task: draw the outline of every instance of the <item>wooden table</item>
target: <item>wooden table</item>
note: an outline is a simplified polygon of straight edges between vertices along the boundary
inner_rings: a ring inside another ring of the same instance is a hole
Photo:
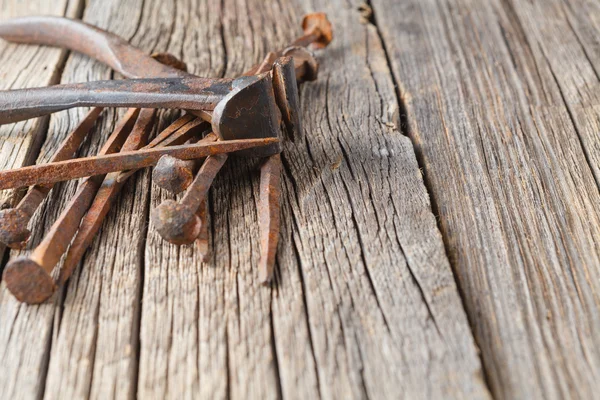
[[[247,398],[436,398],[594,398],[600,390],[600,4],[597,0],[392,0],[311,2],[307,1],[61,0],[0,0],[0,18],[39,13],[81,18],[120,35],[148,52],[168,51],[185,60],[194,74],[233,77],[300,33],[299,22],[306,11],[327,11],[336,31],[330,48],[317,53],[321,66],[319,81],[304,85],[301,92],[306,141],[284,147],[282,223],[275,285],[270,290],[257,284],[258,238],[256,209],[259,185],[256,160],[234,160],[222,171],[210,196],[212,259],[203,265],[195,248],[177,248],[162,241],[149,221],[149,210],[171,196],[151,185],[148,172],[137,174],[120,197],[96,241],[67,287],[46,304],[31,307],[17,303],[3,285],[0,289],[0,399]],[[3,89],[112,78],[111,70],[83,56],[56,49],[0,43],[0,84]],[[47,161],[65,135],[86,113],[80,109],[0,128],[0,169]],[[77,187],[73,182],[58,186],[32,224],[36,244]],[[105,115],[81,155],[93,153],[113,127],[118,116],[114,110]],[[12,205],[23,192],[2,192],[0,204]],[[159,125],[166,126],[175,114],[164,112]],[[22,254],[12,251],[4,261]]]

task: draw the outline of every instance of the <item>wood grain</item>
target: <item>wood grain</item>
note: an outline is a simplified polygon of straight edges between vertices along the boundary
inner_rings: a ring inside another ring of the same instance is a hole
[[[598,244],[600,233],[600,198],[597,185],[599,116],[598,99],[598,4],[590,1],[529,1],[501,0],[485,2],[462,0],[389,2],[373,0],[375,19],[387,48],[402,101],[407,109],[407,122],[440,219],[440,224],[482,355],[491,390],[497,398],[593,398],[598,391],[600,364],[600,254]]]
[[[35,46],[20,46],[0,41],[0,90],[43,86],[59,82],[61,69],[64,64],[67,52],[61,49],[43,48]],[[48,129],[48,116],[12,124],[0,126],[0,169],[16,168],[34,163],[39,154],[42,160],[45,154],[55,149],[50,143],[54,142],[54,147],[58,143],[51,139],[40,153],[40,149]],[[76,16],[80,10],[82,1],[78,0],[61,0],[51,4],[41,0],[31,1],[26,5],[16,0],[1,0],[0,5],[0,18],[4,19],[26,15],[35,9],[40,13],[48,15],[61,15]],[[12,190],[10,191],[0,191],[0,208],[7,208],[17,203],[24,194],[24,190]],[[0,256],[4,254],[4,246],[0,244]]]
[[[25,399],[40,397],[44,391],[44,380],[47,368],[49,346],[52,334],[56,309],[51,304],[40,307],[28,307],[15,301],[2,283],[0,287],[0,360],[0,398]],[[10,44],[0,40],[0,88],[5,89],[42,86],[59,82],[61,70],[65,63],[67,52],[63,50]],[[48,117],[0,126],[0,168],[5,169],[27,165],[38,159],[38,161],[48,160],[49,156],[57,149],[66,131],[48,128]],[[0,18],[4,19],[12,17],[27,15],[33,12],[49,15],[63,15],[75,17],[81,12],[82,1],[64,0],[49,2],[43,0],[26,2],[7,0],[1,0],[0,5]],[[2,191],[0,195],[0,207],[9,207],[15,204],[25,192],[22,191]],[[33,224],[42,223],[43,218],[39,216]],[[3,245],[0,252],[4,254]]]
[[[138,394],[147,397],[190,397],[197,389],[202,397],[301,398],[372,397],[377,398],[455,396],[487,397],[487,393],[456,290],[409,141],[388,126],[397,108],[393,87],[380,43],[374,30],[360,24],[357,10],[340,11],[341,4],[332,3],[328,10],[338,33],[334,44],[323,53],[320,81],[305,86],[302,93],[307,142],[286,147],[281,243],[279,247],[277,283],[273,291],[261,289],[257,271],[259,239],[256,211],[259,185],[256,161],[231,160],[221,173],[211,197],[213,257],[208,265],[200,266],[198,253],[163,243],[150,226],[147,250],[141,330],[141,356]],[[305,8],[284,2],[272,6],[259,1],[225,2],[219,12],[225,50],[221,55],[226,76],[235,76],[255,63],[272,47],[281,46],[298,34],[298,23]],[[152,207],[169,196],[153,188]],[[427,348],[427,358],[411,351],[410,341],[419,349]],[[193,59],[185,59],[197,73],[203,72]],[[443,338],[435,323],[443,324]]]
[[[148,223],[148,210],[170,196],[151,186],[146,174],[139,175],[126,189],[87,256],[66,289],[47,304],[37,307],[19,306],[4,288],[1,294],[0,324],[3,334],[2,351],[10,356],[3,365],[2,383],[8,382],[13,397],[76,398],[308,398],[437,398],[488,398],[481,366],[411,144],[397,129],[399,108],[381,41],[374,26],[361,24],[360,10],[338,0],[325,7],[336,29],[336,41],[319,55],[323,63],[319,82],[304,85],[301,96],[307,137],[303,143],[285,145],[283,186],[282,227],[275,287],[267,290],[258,283],[258,160],[231,160],[219,176],[210,197],[212,258],[203,265],[195,248],[180,248],[164,243]],[[110,1],[88,0],[83,19],[125,37],[148,52],[167,50],[184,59],[195,74],[233,77],[257,62],[270,48],[282,46],[298,34],[302,13],[315,10],[309,3],[246,1]],[[60,81],[69,82],[110,77],[109,70],[82,56],[71,55]],[[74,190],[72,182],[53,192],[51,202],[34,221],[36,241]],[[50,120],[50,130],[64,134],[85,112],[81,110],[58,114]],[[83,153],[92,153],[114,125],[115,113],[108,113]],[[164,126],[173,116],[165,114],[159,124]],[[27,359],[28,374],[18,367]]]

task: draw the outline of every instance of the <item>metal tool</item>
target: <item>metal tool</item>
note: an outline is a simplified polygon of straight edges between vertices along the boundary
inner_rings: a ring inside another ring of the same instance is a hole
[[[288,110],[298,106],[297,101],[293,96],[294,91],[297,99],[297,88],[294,74],[291,81],[287,80],[273,79],[272,73],[266,73],[259,76],[245,77],[233,79],[183,78],[164,78],[90,82],[77,84],[57,85],[44,88],[36,88],[4,91],[0,91],[0,124],[14,122],[41,116],[70,108],[86,106],[105,107],[170,108],[200,111],[213,111],[210,121],[214,132],[223,140],[249,139],[281,136],[281,112],[277,109],[285,110],[283,117],[290,116]],[[262,148],[257,151],[244,153],[253,156],[265,156],[279,152],[282,146],[278,143],[268,148]],[[288,87],[276,89],[278,93],[282,91],[293,91],[288,97],[275,96],[273,84],[283,84]],[[286,125],[295,126],[293,121],[286,121]],[[279,98],[283,103],[277,104]]]

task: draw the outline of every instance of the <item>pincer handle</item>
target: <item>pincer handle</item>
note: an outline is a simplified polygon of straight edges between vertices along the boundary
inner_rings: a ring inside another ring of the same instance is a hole
[[[116,35],[80,21],[62,17],[48,16],[29,16],[0,21],[0,37],[10,42],[29,44],[45,45],[64,48],[81,53],[97,60],[107,65],[127,78],[160,77],[175,77],[190,76],[185,72],[162,64]]]
[[[194,111],[212,111],[222,99],[231,92],[231,80],[223,79],[193,78],[157,78],[155,79],[140,79],[97,81],[73,84],[56,85],[47,87],[0,91],[0,124],[11,123],[33,118],[76,107],[122,107],[145,108],[167,108],[184,109]]]

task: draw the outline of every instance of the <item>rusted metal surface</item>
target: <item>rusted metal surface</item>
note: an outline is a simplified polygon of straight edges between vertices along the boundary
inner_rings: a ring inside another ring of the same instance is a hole
[[[183,78],[161,78],[170,74],[156,74],[157,78],[125,81],[103,81],[0,92],[0,123],[7,123],[40,116],[75,106],[135,106],[149,108],[179,108],[196,111],[202,111],[202,117],[212,121],[209,111],[213,110],[221,100],[227,99],[220,105],[220,110],[233,109],[234,113],[220,116],[228,121],[214,127],[216,134],[222,129],[227,136],[223,139],[255,137],[277,137],[277,133],[273,126],[277,125],[276,111],[274,106],[276,103],[285,115],[290,114],[286,111],[299,104],[277,103],[271,101],[272,91],[265,90],[266,78],[256,80],[241,78],[236,82],[230,79],[212,79],[187,76]],[[294,52],[299,59],[298,70],[310,79],[314,78],[316,63],[310,54],[302,54],[305,58],[301,59],[301,51],[288,48],[271,54],[271,60],[277,55]],[[237,120],[240,105],[249,110],[236,126],[245,125],[245,130],[232,129],[232,120]],[[144,56],[139,59],[138,67],[142,70],[147,62],[156,62],[152,57]],[[255,89],[262,94],[258,109],[253,105],[256,97]],[[262,122],[248,125],[248,121],[259,120],[261,115],[267,116]],[[46,21],[43,25],[53,35],[51,25]],[[103,59],[103,55],[87,52],[97,58]],[[5,32],[10,30],[4,26],[5,37],[14,38]],[[17,36],[24,42],[24,35],[21,31]],[[68,47],[78,50],[71,42],[67,42]],[[128,57],[130,67],[136,64]],[[70,27],[76,22],[71,21],[65,26]],[[271,154],[279,150],[271,148]],[[228,105],[228,101],[233,101],[233,105]],[[133,55],[135,48],[130,47]],[[58,20],[50,17],[49,21]],[[266,114],[264,107],[269,107]],[[255,71],[262,69],[260,65]],[[252,69],[248,74],[256,72]],[[143,76],[151,76],[149,72]]]
[[[0,91],[0,124],[10,123],[41,116],[75,107],[85,107],[89,106],[106,107],[169,108],[195,110],[213,110],[222,99],[231,93],[234,80],[229,79],[194,78],[155,78],[119,80],[109,80],[57,85],[40,88],[34,88]]]
[[[213,161],[209,158],[198,172],[193,182],[197,185],[203,185],[204,196],[202,199],[202,193],[193,194],[194,187],[190,188],[184,199],[192,198],[196,201],[192,204],[192,209],[198,207],[195,218],[189,209],[184,211],[180,218],[175,219],[175,224],[171,221],[165,223],[164,218],[171,217],[176,206],[171,201],[160,205],[166,209],[160,210],[155,210],[156,220],[156,225],[162,228],[157,230],[166,240],[176,244],[189,244],[193,242],[196,231],[199,227],[196,239],[197,247],[204,258],[208,257],[207,195],[209,187],[217,172],[216,168],[210,168]],[[173,157],[163,156],[153,171],[153,182],[159,186],[174,193],[179,193],[186,189],[191,183],[194,166]],[[242,76],[249,76],[250,73],[261,74],[271,69],[276,59],[275,53],[271,52],[265,58],[258,68],[247,72]],[[213,140],[217,139],[216,135],[212,134]],[[226,160],[223,159],[219,169]],[[195,204],[201,199],[199,206]],[[292,64],[288,61],[288,68]],[[172,177],[179,177],[175,181]],[[159,165],[162,160],[163,165]]]
[[[279,139],[275,138],[263,138],[261,139],[250,139],[223,141],[212,143],[202,143],[174,146],[167,148],[153,148],[92,157],[82,158],[54,163],[30,166],[12,170],[0,171],[0,189],[5,189],[52,183],[89,176],[105,174],[118,171],[143,168],[154,166],[163,155],[170,155],[183,159],[196,159],[218,154],[231,153],[256,147],[267,146],[278,143]]]
[[[61,286],[69,278],[98,231],[114,200],[124,183],[116,181],[121,172],[114,172],[106,175],[82,221],[75,235],[60,272],[55,287]],[[121,151],[134,151],[144,146],[151,147],[168,138],[168,135],[188,122],[191,118],[181,118],[158,135],[151,144],[147,144],[156,116],[156,109],[142,109]],[[161,56],[163,60],[173,63],[176,58]],[[45,295],[50,296],[49,292]]]
[[[129,152],[137,150],[144,146],[148,141],[156,116],[156,109],[141,109],[137,119],[133,128],[127,139],[122,147],[120,152]]]
[[[194,169],[197,170],[198,161],[180,160],[171,156],[163,156],[154,169],[152,177],[153,183],[162,188],[176,194],[185,191],[189,186],[193,180]],[[276,54],[273,52],[269,52],[257,69],[254,68],[241,75],[244,76],[257,75],[271,70],[276,59]],[[217,138],[215,134],[211,133],[215,141]]]
[[[152,174],[152,182],[159,187],[175,194],[181,193],[187,189],[194,179],[194,174],[199,168],[200,164],[200,160],[182,160],[172,156],[167,155],[162,157],[154,168]],[[217,136],[213,132],[206,131],[206,136],[201,140],[204,142],[213,142],[217,140]],[[188,140],[190,144],[198,141],[197,137]]]
[[[30,236],[30,232],[27,226],[31,218],[42,202],[47,196],[54,185],[39,185],[31,187],[27,194],[21,200],[17,206],[13,208],[0,211],[0,242],[14,249],[20,249],[24,247]],[[93,108],[88,113],[75,129],[67,136],[51,160],[52,162],[60,161],[72,158],[103,110],[102,108]]]
[[[100,156],[53,163],[0,172],[0,189],[33,185],[49,185],[58,181],[87,176],[68,207],[39,247],[26,259],[14,260],[5,271],[15,296],[23,301],[40,302],[52,294],[55,286],[49,274],[77,230],[76,222],[81,219],[94,193],[98,193],[70,249],[58,282],[65,283],[94,237],[124,181],[138,169],[154,165],[163,157],[161,167],[155,173],[159,182],[169,181],[175,191],[189,186],[181,202],[166,201],[153,211],[152,220],[163,237],[175,244],[195,243],[205,259],[208,255],[208,214],[207,193],[216,175],[232,151],[239,155],[269,157],[261,169],[259,217],[261,232],[261,256],[259,275],[263,283],[271,283],[279,234],[280,160],[282,122],[289,137],[296,140],[302,136],[297,83],[316,79],[319,65],[306,47],[323,48],[332,40],[331,25],[323,13],[306,15],[303,23],[304,35],[285,48],[268,54],[262,62],[237,79],[217,79],[199,78],[177,69],[186,66],[170,54],[147,55],[118,37],[82,22],[52,17],[31,17],[0,22],[0,37],[15,42],[54,45],[81,52],[97,59],[129,78],[153,78],[124,81],[107,81],[0,92],[0,124],[38,116],[76,106],[133,106],[143,108],[175,108],[187,110],[200,118],[185,115],[176,121],[142,150],[137,150],[147,139],[154,114],[153,110],[142,110],[132,134],[119,154],[110,154],[121,146],[104,146]],[[191,183],[193,165],[186,160],[208,157]],[[214,132],[199,143],[181,144],[210,128]],[[130,109],[129,116],[135,119],[134,111]],[[98,186],[107,172],[100,191]],[[218,137],[223,140],[212,143]]]
[[[186,72],[178,70],[173,63],[167,62],[165,66],[157,60],[131,45],[120,37],[78,20],[47,16],[28,17],[18,18],[0,22],[0,37],[8,41],[17,43],[38,44],[60,47],[81,53],[98,60],[128,78],[189,76]],[[312,13],[305,16],[302,23],[304,34],[284,49],[273,52],[275,58],[285,55],[285,49],[289,46],[323,48],[332,40],[332,29],[331,24],[324,13]],[[259,67],[259,64],[249,71],[247,75],[254,75]]]
[[[150,56],[154,59],[158,61],[162,64],[176,69],[187,73],[188,69],[187,64],[176,57],[170,53],[164,52],[160,52],[158,53],[154,53]]]
[[[250,76],[257,75],[266,71],[270,70],[273,64],[278,57],[278,52],[269,52],[265,57],[262,62],[253,66],[248,70],[241,75],[244,76]]]
[[[261,283],[267,285],[271,283],[276,259],[277,246],[279,238],[280,226],[280,190],[281,158],[279,153],[268,158],[261,168],[259,211],[258,209],[261,241],[261,257],[259,263],[259,279]]]
[[[31,16],[1,21],[0,26],[0,37],[10,42],[54,46],[61,47],[87,55],[107,65],[127,78],[160,77],[169,77],[188,76],[186,72],[161,63],[118,36],[78,20],[59,17],[45,16]]]
[[[148,149],[158,147],[162,147],[173,146],[183,144],[193,137],[199,135],[209,129],[210,125],[200,119],[190,115],[184,115],[174,122],[153,139],[145,148]],[[123,182],[138,170],[130,170],[128,171],[121,171],[117,179],[118,182]]]
[[[293,56],[295,58],[295,64],[298,82],[310,81],[316,79],[316,74],[318,66],[316,61],[310,52],[306,51],[306,48],[311,47],[314,49],[321,49],[327,46],[333,38],[333,34],[332,27],[325,13],[310,13],[305,16],[302,23],[304,34],[295,40],[288,46],[282,49],[272,52],[276,58],[283,56]],[[261,64],[257,64],[249,70],[248,75],[255,74]]]
[[[293,141],[301,141],[303,134],[303,128],[301,124],[300,111],[300,103],[296,78],[295,73],[294,64],[291,57],[281,57],[274,62],[273,67],[273,84],[276,101],[279,106],[288,137]]]
[[[152,181],[155,185],[172,193],[177,194],[186,190],[192,182],[194,178],[194,170],[196,166],[196,161],[192,160],[183,160],[167,155],[162,157],[154,168],[152,174]]]
[[[36,304],[44,301],[55,292],[55,284],[50,274],[66,250],[80,224],[82,218],[93,199],[104,176],[93,176],[85,180],[80,184],[76,193],[62,213],[41,242],[28,257],[20,257],[8,263],[3,274],[3,279],[7,287],[18,300],[31,304]],[[138,109],[130,109],[100,151],[99,155],[105,155],[113,153],[119,150],[125,142],[139,113]]]
[[[154,209],[151,215],[151,219],[156,229],[164,239],[174,244],[181,245],[193,243],[199,235],[201,230],[201,221],[197,214],[202,202],[205,200],[209,189],[216,175],[227,159],[227,154],[208,156],[194,180],[187,190],[184,196],[180,202],[176,202],[172,200],[167,200]]]
[[[282,53],[282,57],[292,57],[294,62],[296,79],[299,84],[305,82],[313,81],[317,80],[319,67],[318,63],[311,52],[304,47],[296,46],[292,46],[285,49]]]
[[[281,114],[278,108],[273,91],[273,84],[269,73],[258,76],[251,76],[239,78],[234,81],[233,92],[217,105],[213,112],[213,119],[212,124],[213,132],[226,141],[236,139],[244,139],[260,137],[272,137],[281,138]],[[242,153],[242,155],[263,157],[282,151],[281,143],[277,142],[275,145],[261,149],[256,149],[250,152]],[[240,110],[245,110],[241,115]],[[265,76],[270,76],[266,80]],[[250,109],[247,108],[252,105]]]
[[[148,145],[149,148],[155,147],[163,141],[171,137],[174,132],[178,131],[192,121],[196,120],[195,116],[189,114],[185,114],[180,117],[176,120],[172,122],[169,126],[161,131]]]
[[[62,285],[71,275],[74,269],[89,246],[100,228],[103,221],[111,206],[114,199],[124,183],[117,183],[117,179],[119,172],[114,172],[109,174],[105,177],[85,215],[75,235],[68,239],[73,242],[70,247],[62,267],[57,281],[55,287]],[[137,120],[133,130],[122,147],[122,151],[132,151],[137,150],[145,145],[151,132],[156,115],[156,111],[152,109],[142,109]]]
[[[144,108],[172,108],[194,110],[214,111],[211,120],[213,131],[225,140],[270,137],[280,137],[281,112],[277,109],[287,110],[293,107],[298,107],[298,103],[289,103],[286,98],[276,98],[273,89],[272,77],[269,72],[257,76],[228,79],[189,78],[164,78],[112,81],[102,81],[37,88],[5,91],[0,92],[0,123],[14,122],[78,106],[126,107],[133,106]],[[271,146],[243,153],[250,156],[268,156],[281,150],[280,144],[276,143]],[[293,73],[288,79],[294,79],[289,84],[297,84]],[[278,104],[277,99],[285,102]]]
[[[115,199],[122,188],[127,178],[137,170],[130,170],[124,178],[121,173],[115,172],[108,174],[105,178],[81,224],[77,233],[67,253],[56,284],[60,286],[68,280],[98,232]],[[178,144],[183,136],[179,131],[188,132],[193,132],[203,123],[181,117],[162,132],[144,148],[161,147]],[[141,115],[135,126],[149,133],[151,129],[151,125],[148,120],[142,120]],[[123,146],[123,150],[130,150],[134,148],[135,142],[128,142]],[[171,137],[166,137],[165,132],[171,133]],[[179,130],[173,130],[174,126],[179,126]],[[214,136],[206,141],[214,141]],[[144,142],[138,142],[138,147]],[[189,122],[182,126],[185,121]]]
[[[203,118],[212,122],[215,133],[220,134],[223,130],[223,139],[239,139],[251,137],[278,137],[279,130],[276,110],[272,98],[274,94],[249,78],[236,83],[228,80],[193,78],[188,74],[176,73],[185,78],[178,79],[162,78],[175,76],[169,71],[174,67],[164,66],[121,39],[106,32],[104,41],[100,40],[104,31],[75,21],[49,17],[36,17],[30,19],[21,19],[0,23],[0,36],[12,41],[58,45],[87,54],[104,62],[127,76],[151,76],[156,78],[146,81],[114,82],[98,82],[3,92],[0,98],[0,123],[13,122],[42,115],[78,105],[131,106],[147,107],[180,108],[194,111]],[[287,48],[270,54],[272,59],[293,51],[298,58],[297,70],[309,79],[314,79],[316,62],[309,53],[297,50],[298,44],[307,45],[313,42],[322,44],[331,40],[331,26],[322,14],[312,14],[304,19],[305,35],[294,42],[296,49]],[[241,152],[240,155],[267,156],[282,150],[278,145],[256,151]],[[284,115],[289,115],[289,110],[299,104],[277,103]],[[215,125],[210,111],[222,100],[217,114],[220,121]],[[92,44],[103,42],[107,46],[98,46],[93,50],[86,46],[81,46],[81,42]],[[249,112],[244,112],[244,118],[237,118],[242,105]],[[252,89],[256,89],[262,94],[255,108],[256,94]],[[248,71],[248,76],[261,69],[262,65]],[[177,60],[167,55],[167,62],[173,65]],[[158,63],[160,68],[146,67]],[[258,80],[267,86],[266,79]],[[223,110],[233,111],[228,116]],[[64,38],[69,35],[80,39]],[[120,71],[125,64],[127,71]],[[233,88],[236,94],[230,93]]]
[[[325,13],[312,13],[307,15],[303,18],[302,27],[304,31],[304,35],[296,40],[293,44],[293,46],[297,46],[306,47],[311,46],[315,49],[321,49],[326,47],[333,39],[333,35],[332,26]]]

